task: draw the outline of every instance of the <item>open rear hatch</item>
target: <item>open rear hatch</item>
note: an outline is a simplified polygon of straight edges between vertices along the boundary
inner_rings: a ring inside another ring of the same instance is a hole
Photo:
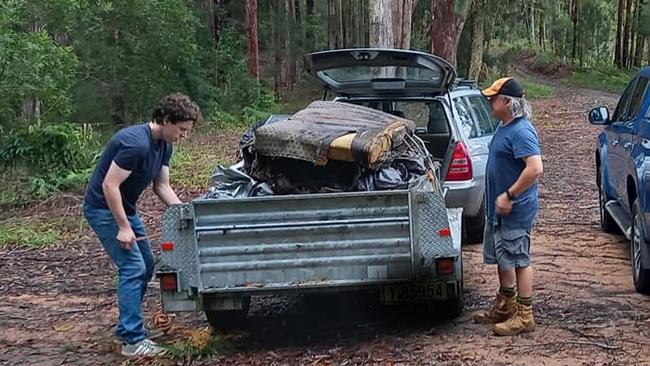
[[[388,96],[392,95],[411,96],[428,96],[440,94],[446,92],[457,76],[453,66],[443,59],[433,55],[421,52],[408,50],[390,49],[358,48],[325,51],[308,54],[303,57],[306,70],[321,81],[328,88],[339,95],[354,96]]]

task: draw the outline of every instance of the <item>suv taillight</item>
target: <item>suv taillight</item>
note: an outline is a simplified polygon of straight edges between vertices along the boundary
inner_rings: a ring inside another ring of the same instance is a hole
[[[462,181],[471,180],[473,177],[473,171],[471,159],[468,150],[466,146],[463,142],[457,142],[454,149],[452,156],[452,160],[447,174],[446,181]]]

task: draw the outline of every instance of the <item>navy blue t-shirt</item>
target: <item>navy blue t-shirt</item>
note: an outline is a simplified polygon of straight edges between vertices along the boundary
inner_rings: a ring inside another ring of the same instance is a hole
[[[495,225],[502,224],[504,229],[526,229],[531,228],[535,220],[538,209],[538,187],[537,183],[521,194],[517,198],[513,203],[512,212],[506,217],[497,217],[495,200],[514,184],[526,166],[523,158],[536,155],[541,155],[537,132],[528,119],[518,118],[506,125],[500,124],[490,143],[488,160],[486,170],[486,185],[487,215],[488,223]]]
[[[120,186],[120,190],[124,209],[127,215],[132,215],[136,213],[136,202],[143,191],[158,175],[163,165],[168,166],[172,151],[172,145],[163,140],[153,141],[150,125],[146,123],[124,128],[114,135],[103,152],[92,174],[83,200],[91,207],[108,209],[102,186],[107,172],[113,160],[121,168],[132,172]]]

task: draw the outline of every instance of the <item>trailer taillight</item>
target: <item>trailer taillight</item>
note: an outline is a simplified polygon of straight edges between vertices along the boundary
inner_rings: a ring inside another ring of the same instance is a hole
[[[159,275],[160,284],[160,288],[165,291],[176,291],[177,289],[177,277],[176,273],[165,273]]]
[[[441,258],[436,260],[436,270],[437,274],[448,275],[448,274],[452,274],[454,270],[454,259],[452,258]]]
[[[172,242],[165,242],[161,244],[161,250],[164,251],[172,251],[174,248],[174,243]]]

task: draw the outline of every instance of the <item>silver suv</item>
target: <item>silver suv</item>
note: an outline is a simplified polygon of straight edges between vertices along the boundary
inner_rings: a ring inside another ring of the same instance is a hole
[[[500,121],[491,117],[489,103],[480,93],[474,82],[457,79],[455,70],[446,60],[430,54],[408,50],[363,48],[324,51],[306,55],[303,60],[307,71],[322,82],[326,89],[334,94],[336,100],[367,106],[410,119],[416,123],[418,135],[425,141],[432,156],[442,163],[447,154],[452,154],[451,163],[443,167],[444,185],[447,189],[446,202],[448,207],[463,207],[463,243],[478,243],[482,241],[485,221],[485,190],[484,179],[489,143]]]

